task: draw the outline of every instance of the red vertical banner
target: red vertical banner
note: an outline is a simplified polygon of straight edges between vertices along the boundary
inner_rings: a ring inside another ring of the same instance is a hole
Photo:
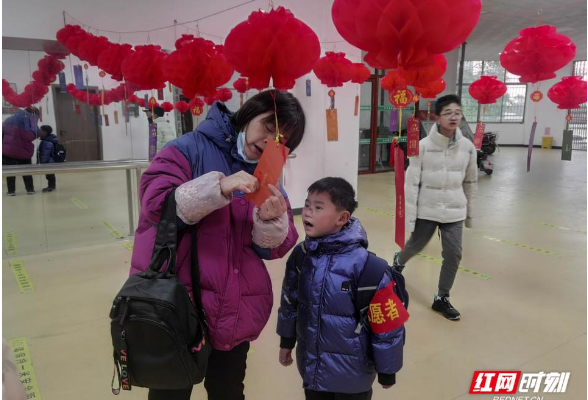
[[[42,122],[43,122],[43,109],[41,105],[39,108],[38,106],[39,117],[39,121]]]
[[[164,100],[164,93],[163,89],[159,89],[157,92],[158,96],[158,100]]]
[[[477,122],[474,140],[475,149],[476,148],[477,150],[481,150],[484,136],[485,127],[485,123],[481,122]]]
[[[395,233],[395,242],[403,251],[405,247],[405,199],[404,186],[405,182],[404,159],[404,153],[400,147],[396,146],[394,148],[394,168],[395,180],[396,198]]]
[[[354,116],[358,116],[359,112],[359,96],[355,96],[354,114]]]
[[[407,124],[408,124],[407,131],[407,157],[419,156],[419,143],[420,139],[419,120],[416,118],[409,118]]]
[[[106,113],[104,116],[104,122],[105,126],[109,126],[109,117]]]

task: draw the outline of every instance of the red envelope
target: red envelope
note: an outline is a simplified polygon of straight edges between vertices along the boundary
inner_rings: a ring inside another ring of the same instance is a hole
[[[276,145],[275,142],[269,142],[266,146],[255,171],[253,175],[259,180],[259,189],[255,192],[250,194],[246,194],[245,198],[256,205],[257,207],[261,207],[263,204],[272,194],[268,186],[270,184],[277,186],[278,180],[281,174],[290,150],[290,149],[281,144]]]

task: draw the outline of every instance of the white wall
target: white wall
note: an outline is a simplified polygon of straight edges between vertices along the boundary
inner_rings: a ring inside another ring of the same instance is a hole
[[[497,144],[520,145],[528,145],[529,141],[531,128],[536,115],[538,124],[536,130],[534,141],[534,145],[541,145],[541,141],[547,127],[551,128],[551,135],[553,138],[553,146],[562,146],[563,129],[565,130],[567,110],[560,110],[547,96],[547,92],[552,86],[560,81],[562,77],[573,75],[573,62],[556,73],[557,77],[551,80],[545,81],[539,83],[539,89],[544,95],[543,99],[537,103],[532,102],[529,98],[530,94],[537,89],[537,85],[527,85],[527,98],[525,114],[523,123],[486,123],[486,131],[497,131],[501,133]],[[473,132],[475,130],[475,122],[469,122]]]

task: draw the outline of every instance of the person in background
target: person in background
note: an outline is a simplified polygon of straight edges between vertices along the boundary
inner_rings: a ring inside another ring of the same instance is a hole
[[[165,112],[162,107],[156,106],[152,111],[149,109],[145,111],[147,115],[149,123],[155,123],[157,126],[157,152],[161,151],[166,144],[177,137],[176,131],[174,126],[170,123],[169,119],[165,118]]]
[[[442,255],[443,259],[438,286],[438,293],[434,295],[432,309],[450,320],[459,320],[461,316],[448,300],[462,256],[462,240],[464,221],[467,228],[472,228],[474,192],[477,186],[477,152],[472,142],[463,136],[459,126],[463,116],[460,97],[453,95],[447,95],[438,99],[435,106],[438,122],[434,124],[428,136],[420,141],[419,156],[410,158],[410,165],[406,173],[406,230],[412,234],[403,251],[395,255],[393,268],[402,273],[406,262],[421,251],[439,228],[442,245]]]
[[[28,108],[23,110],[19,110],[13,115],[7,118],[2,125],[2,165],[23,165],[32,164],[32,159],[34,152],[34,146],[33,142],[36,138],[38,134],[38,129],[35,123],[29,122],[39,114],[37,108]],[[31,195],[35,193],[32,175],[23,176],[23,179],[27,194]],[[16,182],[16,177],[7,177],[8,196],[15,196]]]
[[[58,138],[56,135],[52,134],[53,130],[51,126],[45,125],[40,127],[40,138],[41,142],[39,146],[38,152],[39,164],[50,163],[55,163],[54,155],[58,142]],[[48,187],[41,190],[44,192],[53,192],[56,188],[56,178],[54,174],[47,174],[46,178],[48,182]]]

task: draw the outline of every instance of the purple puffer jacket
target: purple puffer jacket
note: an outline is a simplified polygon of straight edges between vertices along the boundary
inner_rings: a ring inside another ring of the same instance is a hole
[[[37,138],[34,132],[25,129],[25,119],[28,117],[24,110],[19,110],[13,115],[5,120],[2,126],[2,155],[13,158],[23,160],[31,159],[34,152],[34,145],[32,142]]]
[[[230,204],[210,213],[199,222],[197,236],[198,256],[201,272],[201,289],[203,304],[210,330],[210,339],[214,348],[228,351],[242,342],[256,340],[267,322],[272,308],[273,298],[271,281],[263,260],[281,258],[295,245],[298,239],[289,202],[287,199],[289,227],[286,239],[276,249],[263,249],[252,242],[254,205],[246,200],[241,192],[235,192]],[[143,175],[140,185],[141,211],[131,264],[131,274],[145,271],[149,264],[156,234],[156,225],[159,221],[164,200],[169,192],[183,184],[210,172],[217,171],[227,176],[242,170],[252,174],[255,166],[244,162],[236,151],[236,133],[229,120],[231,113],[221,103],[215,103],[202,123],[195,130],[169,143],[154,159],[151,165]],[[185,224],[179,219],[178,246],[176,264],[178,278],[186,287],[191,295],[191,234],[194,228]]]

